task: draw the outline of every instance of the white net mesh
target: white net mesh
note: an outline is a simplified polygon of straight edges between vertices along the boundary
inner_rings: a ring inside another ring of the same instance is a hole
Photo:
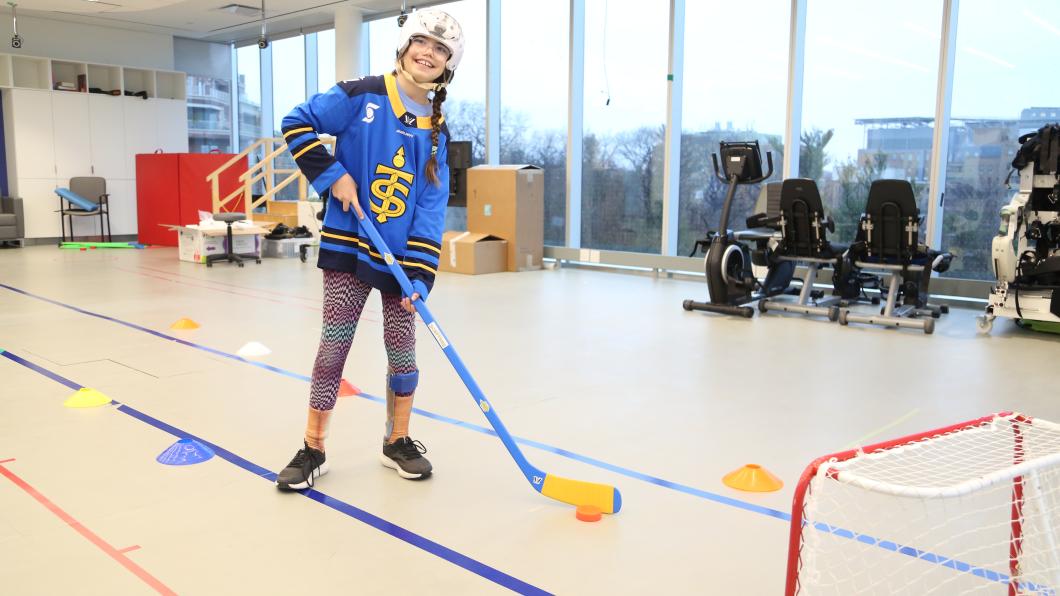
[[[810,483],[805,499],[797,593],[849,595],[856,594],[979,594],[1056,595],[1060,581],[1060,426],[1040,420],[1029,421],[1012,416],[879,452],[824,464]]]

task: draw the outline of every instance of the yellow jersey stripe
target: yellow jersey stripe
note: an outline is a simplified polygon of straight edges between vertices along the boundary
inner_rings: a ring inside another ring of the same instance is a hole
[[[329,237],[361,244],[360,240],[358,238],[339,235],[323,231],[321,231],[321,236],[325,237]]]
[[[418,267],[423,269],[431,273],[436,275],[437,272],[436,269],[430,267],[424,264],[420,263],[405,261],[401,261],[402,265],[407,266],[414,267]]]
[[[378,258],[383,259],[382,255],[372,250],[366,243],[355,237],[344,236],[327,232],[321,231],[321,236],[339,239],[357,243],[362,248],[366,249],[370,255]],[[424,264],[415,262],[399,260],[398,262],[404,266],[415,267],[421,268],[433,274],[437,275],[437,270]]]
[[[395,117],[399,117],[407,111],[402,102],[398,93],[396,80],[392,74],[385,74],[384,77],[388,98]]]
[[[297,133],[309,131],[313,131],[313,127],[302,127],[304,128],[299,128],[291,130],[283,134],[283,136],[286,140],[290,135]]]
[[[410,241],[406,244],[409,246],[415,246],[424,248],[429,250],[440,255],[440,249],[430,245],[423,243],[412,241]]]
[[[322,143],[320,140],[316,140],[293,155],[293,158],[297,160],[301,156],[315,147],[322,145]]]
[[[393,74],[385,74],[384,79],[387,92],[394,115],[399,118],[408,111],[401,100],[398,91],[396,79]],[[432,129],[431,119],[430,115],[425,117],[417,117],[417,128],[424,129]],[[439,124],[445,121],[444,116],[439,116]]]

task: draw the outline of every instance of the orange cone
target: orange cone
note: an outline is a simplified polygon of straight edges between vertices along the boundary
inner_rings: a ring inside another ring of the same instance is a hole
[[[200,325],[194,321],[188,318],[181,318],[170,326],[170,330],[185,330],[196,329],[200,327]]]
[[[347,381],[345,378],[341,379],[338,391],[338,396],[341,397],[355,396],[360,394],[361,390]]]
[[[783,486],[783,482],[775,475],[757,464],[748,464],[722,477],[726,486],[739,490],[754,492],[770,492],[780,490]]]

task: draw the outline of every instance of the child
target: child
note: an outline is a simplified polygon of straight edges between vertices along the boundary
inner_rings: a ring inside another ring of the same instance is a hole
[[[427,478],[433,472],[422,443],[408,437],[408,425],[419,374],[415,362],[415,298],[427,299],[437,269],[449,188],[449,171],[446,160],[449,135],[440,107],[463,53],[464,41],[460,25],[446,12],[430,9],[413,12],[401,28],[394,73],[342,82],[295,108],[282,122],[283,135],[298,166],[329,205],[323,222],[318,266],[323,269],[324,291],[323,328],[313,372],[304,446],[277,477],[278,488],[294,490],[312,487],[315,478],[327,472],[324,442],[342,371],[363,308],[372,288],[381,291],[388,370],[386,378],[387,418],[381,461],[405,479]],[[402,297],[398,284],[358,224],[358,218],[369,216],[402,265],[416,291],[412,297]],[[328,153],[317,137],[320,132],[337,136],[334,156]]]

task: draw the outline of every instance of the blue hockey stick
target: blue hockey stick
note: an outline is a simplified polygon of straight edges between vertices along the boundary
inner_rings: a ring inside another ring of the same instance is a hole
[[[621,496],[619,490],[613,486],[570,479],[548,474],[530,464],[467,369],[453,346],[422,299],[417,299],[414,304],[417,311],[499,437],[527,480],[536,491],[548,497],[577,506],[584,505],[596,506],[604,513],[617,513],[621,507]],[[362,226],[399,284],[404,294],[409,298],[414,294],[414,290],[406,274],[368,217],[359,217]]]

